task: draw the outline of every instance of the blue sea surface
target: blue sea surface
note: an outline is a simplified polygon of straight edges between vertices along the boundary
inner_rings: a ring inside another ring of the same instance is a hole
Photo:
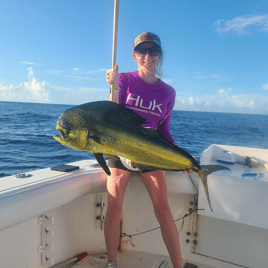
[[[30,103],[0,102],[0,177],[13,175],[30,171],[73,162],[86,159],[94,159],[92,153],[88,152],[78,151],[65,147],[53,139],[53,135],[59,134],[55,127],[59,116],[67,109],[73,107],[73,105],[65,105]],[[174,111],[172,115],[171,126],[171,134],[178,145],[194,156],[199,161],[201,153],[212,144],[218,144],[268,149],[268,115],[235,114],[179,111]]]

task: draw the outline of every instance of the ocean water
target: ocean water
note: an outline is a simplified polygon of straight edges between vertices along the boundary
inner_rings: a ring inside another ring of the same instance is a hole
[[[74,106],[72,105],[38,104],[30,103],[0,102],[0,177],[8,176],[35,170],[86,159],[94,159],[93,155],[89,152],[78,151],[65,147],[53,139],[53,135],[59,134],[55,127],[59,116],[67,109]],[[171,134],[178,145],[194,156],[199,161],[201,153],[212,144],[219,144],[268,149],[268,115],[262,115],[234,114],[220,113],[174,111],[172,115],[171,126]]]

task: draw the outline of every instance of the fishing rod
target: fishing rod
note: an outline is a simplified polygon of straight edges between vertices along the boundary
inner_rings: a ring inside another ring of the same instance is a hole
[[[114,3],[114,17],[113,34],[113,43],[112,60],[112,68],[114,68],[116,64],[116,59],[117,41],[118,26],[119,8],[119,0],[115,0]],[[110,99],[110,101],[113,101],[114,86],[114,82],[111,86]]]

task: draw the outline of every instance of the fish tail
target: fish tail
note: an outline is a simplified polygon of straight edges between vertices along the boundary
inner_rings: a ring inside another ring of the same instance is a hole
[[[203,187],[208,203],[211,210],[213,213],[213,209],[212,208],[210,199],[209,194],[207,182],[207,178],[208,174],[206,169],[202,167],[200,171],[198,173],[201,179]]]
[[[203,185],[204,191],[208,201],[208,203],[212,212],[213,212],[210,200],[208,189],[207,180],[207,176],[212,173],[221,170],[230,170],[230,169],[224,166],[220,165],[203,165],[202,164],[201,169],[198,174],[199,174],[200,177]]]

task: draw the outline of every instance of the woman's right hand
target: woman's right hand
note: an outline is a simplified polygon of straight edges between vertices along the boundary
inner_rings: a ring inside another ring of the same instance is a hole
[[[111,69],[107,70],[106,77],[108,84],[112,85],[113,84],[117,85],[118,83],[118,72],[119,68],[117,63],[114,68],[115,69]]]

